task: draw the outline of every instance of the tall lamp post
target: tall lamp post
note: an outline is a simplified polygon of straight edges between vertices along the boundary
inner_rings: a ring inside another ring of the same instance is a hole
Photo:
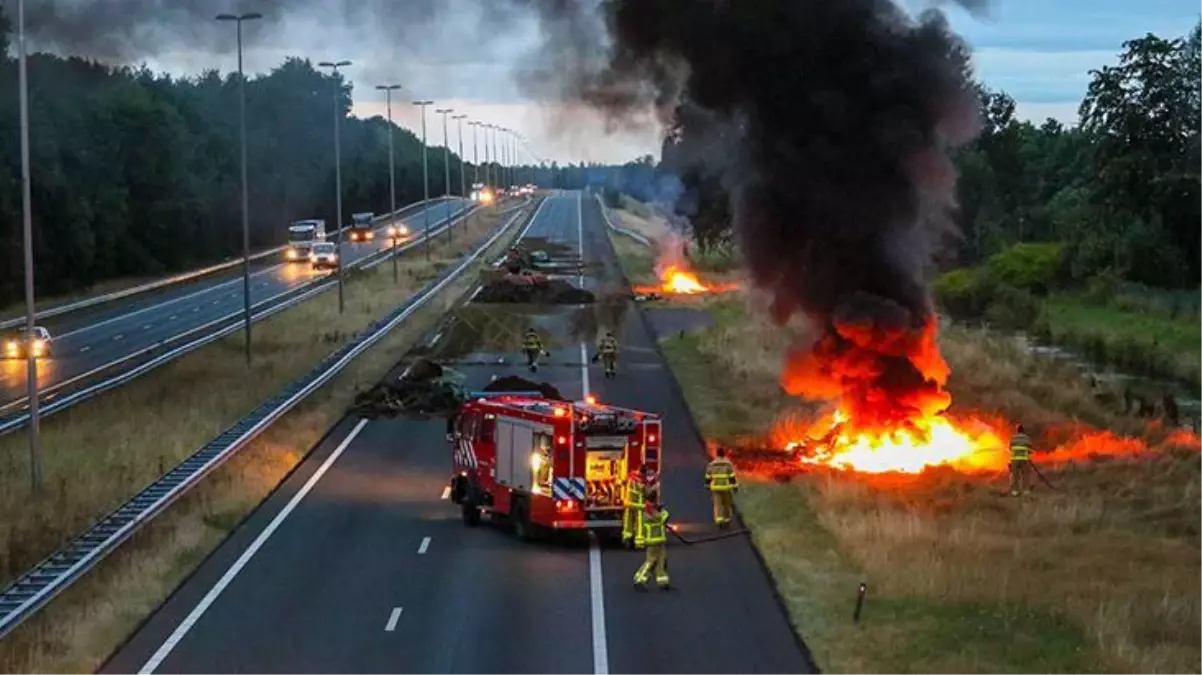
[[[463,120],[468,116],[464,114],[452,116],[452,119],[457,120],[458,144],[458,153],[460,168],[461,190],[461,196],[465,199],[469,198],[467,189],[466,191],[463,146],[463,139],[462,126]]]
[[[28,88],[25,30],[24,0],[18,0],[17,21],[19,68],[19,107],[23,224],[24,284],[26,307],[26,331],[24,335],[27,365],[27,393],[30,415],[29,439],[31,489],[35,494],[40,492],[43,480],[43,460],[39,438],[39,410],[36,356],[33,349],[35,312],[32,225],[31,176],[29,141]]]
[[[450,108],[438,109],[434,112],[443,116],[444,138],[444,162],[445,184],[444,192],[446,199],[443,203],[446,205],[448,242],[453,242],[453,238],[450,205],[450,182],[449,157],[448,122],[447,123],[448,114],[454,111]]]
[[[242,22],[261,19],[262,15],[258,13],[228,14],[224,13],[216,16],[216,21],[235,22],[237,38],[237,54],[239,86],[241,165],[243,264],[244,316],[245,356],[247,365],[251,365],[252,353],[251,325],[252,321],[251,308],[249,260],[249,223],[247,163],[247,135],[246,112],[245,79],[243,67],[243,55]]]
[[[376,89],[386,92],[386,110],[388,126],[389,169],[390,187],[390,227],[389,231],[391,239],[392,255],[391,253],[394,284],[399,283],[399,273],[396,248],[400,232],[396,225],[396,213],[395,172],[392,113],[391,104],[391,92],[402,88],[400,84],[389,84],[385,85],[376,85]]]
[[[493,170],[494,178],[497,183],[498,192],[501,188],[501,168],[498,162],[498,157],[496,141],[496,131],[501,127],[494,125],[488,125],[488,127],[492,132],[492,153],[493,161],[496,165]]]
[[[336,247],[338,258],[338,304],[340,315],[344,310],[344,272],[342,242],[343,217],[341,177],[340,130],[343,114],[340,98],[341,89],[339,68],[351,65],[351,61],[344,60],[336,62],[319,62],[319,67],[330,68],[335,80],[335,84],[333,100],[334,106],[334,136],[336,179]]]
[[[433,104],[433,101],[424,100],[422,101],[414,101],[413,105],[419,106],[421,113],[422,143],[423,173],[424,201],[423,215],[424,221],[424,247],[427,260],[431,258],[429,228],[429,209],[428,158],[427,136],[426,125],[426,107]]]

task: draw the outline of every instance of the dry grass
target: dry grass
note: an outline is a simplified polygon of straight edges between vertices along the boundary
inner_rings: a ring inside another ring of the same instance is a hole
[[[358,274],[346,290],[346,314],[338,318],[336,293],[327,293],[261,323],[256,334],[256,361],[249,374],[240,356],[239,335],[182,358],[154,374],[48,420],[43,428],[47,455],[48,490],[37,500],[29,498],[20,435],[0,439],[0,514],[0,555],[4,555],[3,579],[12,578],[220,432],[283,386],[306,372],[351,335],[406,298],[486,236],[496,218],[485,217],[451,248],[436,243],[432,265],[419,256],[401,262],[401,284],[393,285],[389,264]],[[94,669],[280,481],[343,413],[356,392],[375,383],[475,279],[473,269],[465,275],[240,453],[82,581],[0,643],[0,672],[70,672]],[[489,255],[496,255],[507,239],[503,238]]]
[[[644,235],[654,241],[667,234],[670,230],[666,221],[649,206],[623,195],[621,209],[610,210],[611,218],[615,219],[616,224]]]
[[[1049,474],[1061,491],[1040,490],[1022,501],[999,497],[1003,484],[941,470],[906,479],[814,473],[785,484],[747,482],[738,504],[801,633],[824,671],[846,672],[1199,672],[1200,636],[1200,475],[1198,455],[1150,452],[1136,459],[1079,463]],[[786,337],[733,297],[714,302],[716,325],[702,333],[665,339],[662,345],[706,436],[728,440],[762,433],[775,417],[795,405],[774,386]],[[1095,398],[1078,373],[975,332],[954,329],[943,332],[942,347],[952,369],[951,390],[959,406],[985,409],[1044,428],[1085,420],[1156,442],[1164,435],[1156,426],[1122,416]],[[858,583],[868,583],[868,599],[860,626],[850,621]]]

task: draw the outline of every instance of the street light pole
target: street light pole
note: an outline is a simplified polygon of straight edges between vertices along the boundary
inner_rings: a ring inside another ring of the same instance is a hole
[[[433,101],[414,101],[413,104],[420,107],[421,113],[422,141],[424,201],[423,215],[424,219],[424,247],[427,261],[431,259],[429,228],[429,200],[428,167],[427,163],[428,155],[426,121],[426,107],[433,104]]]
[[[386,110],[388,126],[389,165],[390,189],[390,212],[392,260],[392,270],[395,284],[399,282],[399,273],[396,247],[399,237],[399,230],[396,226],[396,212],[395,171],[392,112],[391,105],[391,95],[392,91],[401,89],[401,85],[394,84],[376,85],[376,89],[386,92]]]
[[[448,242],[453,242],[452,225],[450,209],[450,182],[449,159],[448,120],[448,114],[454,111],[450,108],[437,109],[436,113],[442,115],[443,119],[444,135],[444,162],[445,184],[445,203],[447,207],[446,211],[448,220],[447,226]]]
[[[342,243],[343,216],[342,207],[341,172],[340,137],[340,128],[343,115],[340,98],[341,89],[339,68],[351,65],[351,61],[344,60],[336,62],[319,62],[319,67],[330,68],[335,80],[334,98],[334,134],[336,181],[336,247],[338,258],[338,302],[340,315],[344,310],[344,265]]]
[[[482,122],[477,125],[483,130],[484,138],[484,162],[485,184],[493,191],[492,172],[488,139],[488,130],[491,126]]]
[[[494,168],[494,177],[497,181],[499,191],[501,188],[501,177],[500,164],[497,163],[498,159],[496,140],[496,132],[500,127],[493,125],[489,125],[489,129],[492,130],[492,153],[493,161],[498,164]]]
[[[457,121],[458,143],[458,153],[460,169],[461,189],[461,196],[465,199],[469,198],[467,189],[466,191],[463,146],[462,123],[467,116],[465,113],[451,117]]]
[[[39,437],[39,407],[36,357],[33,348],[35,311],[32,224],[31,179],[29,136],[27,59],[25,32],[24,0],[18,0],[19,104],[22,188],[24,268],[24,282],[26,313],[26,332],[24,337],[27,363],[27,392],[30,416],[29,439],[31,489],[36,494],[40,492],[43,480],[43,460]]]
[[[247,164],[247,135],[246,112],[245,80],[243,64],[242,22],[260,19],[262,15],[258,13],[244,13],[239,15],[229,14],[220,14],[215,17],[219,21],[232,21],[236,23],[239,88],[241,161],[243,272],[245,356],[247,365],[250,366],[252,358],[252,341],[251,326],[252,322],[250,289],[249,218]]]

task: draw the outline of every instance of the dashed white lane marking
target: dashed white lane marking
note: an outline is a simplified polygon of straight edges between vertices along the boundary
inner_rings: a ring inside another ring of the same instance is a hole
[[[212,304],[216,305],[220,303],[220,299],[215,299]]]
[[[150,329],[152,325],[150,324],[144,324],[142,327],[143,330],[148,330]]]
[[[177,317],[177,315],[173,314],[169,316],[169,320],[175,320]]]
[[[194,307],[191,311],[195,313],[200,311],[200,308],[198,307]]]
[[[92,348],[89,346],[82,346],[79,351],[81,352],[85,352],[90,350]]]
[[[451,489],[449,485],[444,487],[440,499],[445,500],[449,499]]]
[[[350,445],[369,421],[365,419],[359,422],[302,487],[217,582],[144,665],[139,672],[143,675],[154,672],[162,663],[265,543]],[[399,607],[395,611],[399,619]]]
[[[394,632],[404,608],[400,607],[394,607],[391,612],[384,630],[387,632]]]
[[[124,335],[122,334],[118,334],[112,339],[116,340],[120,340],[123,339]]]
[[[424,555],[427,551],[431,541],[431,537],[424,537],[421,542],[418,549],[417,554],[420,555]]]

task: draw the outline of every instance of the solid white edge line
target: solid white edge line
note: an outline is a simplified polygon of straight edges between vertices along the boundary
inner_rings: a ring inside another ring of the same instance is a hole
[[[419,546],[417,553],[419,555],[424,555],[427,551],[431,542],[431,537],[427,537],[429,536],[423,538]]]
[[[595,675],[609,675],[608,652],[605,618],[604,595],[600,548],[596,535],[590,533],[589,554],[590,614],[591,618],[593,655],[593,667]],[[590,387],[588,361],[586,344],[582,341],[580,345],[582,389],[584,397],[590,396]],[[577,192],[578,236],[578,248],[581,260],[584,260],[582,201],[582,192]],[[584,274],[579,277],[579,287],[584,288]]]
[[[450,498],[451,489],[449,485],[444,487],[440,499],[445,500]]]
[[[384,630],[387,632],[391,632],[395,631],[398,621],[404,609],[400,607],[394,607],[391,612]]]
[[[249,562],[258,551],[324,475],[362,430],[369,420],[362,419],[327,458],[318,469],[224,574],[185,618],[138,672],[142,674],[153,673],[162,663],[221,594]]]

